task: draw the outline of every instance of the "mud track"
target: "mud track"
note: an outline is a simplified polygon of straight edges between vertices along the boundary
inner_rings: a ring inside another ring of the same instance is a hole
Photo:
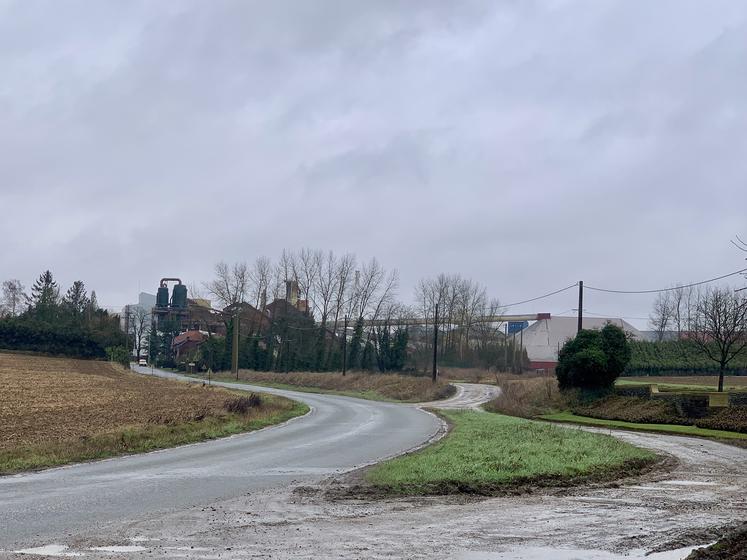
[[[747,450],[707,440],[658,434],[625,432],[583,427],[579,428],[613,435],[631,443],[668,455],[668,471],[610,484],[579,488],[548,490],[519,496],[484,499],[456,497],[374,500],[327,500],[323,492],[334,480],[295,492],[293,485],[282,490],[264,491],[204,507],[188,509],[85,536],[69,543],[71,551],[85,551],[85,556],[111,557],[110,553],[89,551],[94,546],[131,545],[121,558],[339,558],[590,559],[645,558],[656,560],[685,558],[688,546],[705,544],[717,540],[721,528],[747,518]]]

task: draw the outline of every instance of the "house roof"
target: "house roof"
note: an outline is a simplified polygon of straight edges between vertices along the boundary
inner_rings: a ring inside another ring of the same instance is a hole
[[[530,361],[556,362],[559,349],[568,340],[576,335],[578,321],[576,317],[554,316],[550,319],[537,321],[525,329],[523,333],[523,343]],[[584,317],[582,323],[583,329],[602,329],[608,322],[620,327],[634,339],[639,340],[643,338],[640,331],[622,319],[618,318],[588,318]],[[521,335],[517,334],[517,339]]]
[[[176,336],[173,340],[173,346],[177,347],[189,342],[196,342],[201,343],[207,338],[205,334],[200,331],[194,330],[189,330],[191,331],[186,331]]]

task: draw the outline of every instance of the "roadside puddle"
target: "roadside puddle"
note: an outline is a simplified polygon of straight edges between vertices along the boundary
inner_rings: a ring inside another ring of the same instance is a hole
[[[465,552],[454,557],[459,560],[546,560],[550,557],[554,560],[683,560],[694,550],[708,545],[707,544],[676,549],[669,551],[648,554],[643,550],[632,551],[624,555],[598,550],[567,549],[552,547],[528,547],[512,548],[502,552]]]

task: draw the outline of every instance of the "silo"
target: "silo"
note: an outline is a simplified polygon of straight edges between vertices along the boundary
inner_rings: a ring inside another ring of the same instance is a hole
[[[172,308],[187,308],[187,289],[186,285],[182,284],[176,284],[173,289],[172,302]]]
[[[168,287],[163,285],[158,288],[156,302],[156,307],[168,307],[169,298],[169,294]]]

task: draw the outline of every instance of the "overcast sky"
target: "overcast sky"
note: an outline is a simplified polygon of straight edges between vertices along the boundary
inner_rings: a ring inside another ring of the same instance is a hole
[[[372,257],[400,271],[402,300],[409,301],[418,278],[453,271],[483,283],[504,302],[526,299],[583,279],[589,285],[626,289],[654,288],[716,276],[747,266],[729,239],[747,233],[747,5],[734,0],[444,1],[73,1],[0,0],[0,276],[30,283],[49,267],[64,287],[79,277],[96,290],[101,305],[116,307],[136,300],[138,288],[153,292],[160,277],[178,275],[188,283],[210,279],[214,262],[245,260],[307,246]],[[588,312],[635,317],[648,315],[651,297],[586,295]],[[573,291],[511,311],[565,312],[576,306]]]

